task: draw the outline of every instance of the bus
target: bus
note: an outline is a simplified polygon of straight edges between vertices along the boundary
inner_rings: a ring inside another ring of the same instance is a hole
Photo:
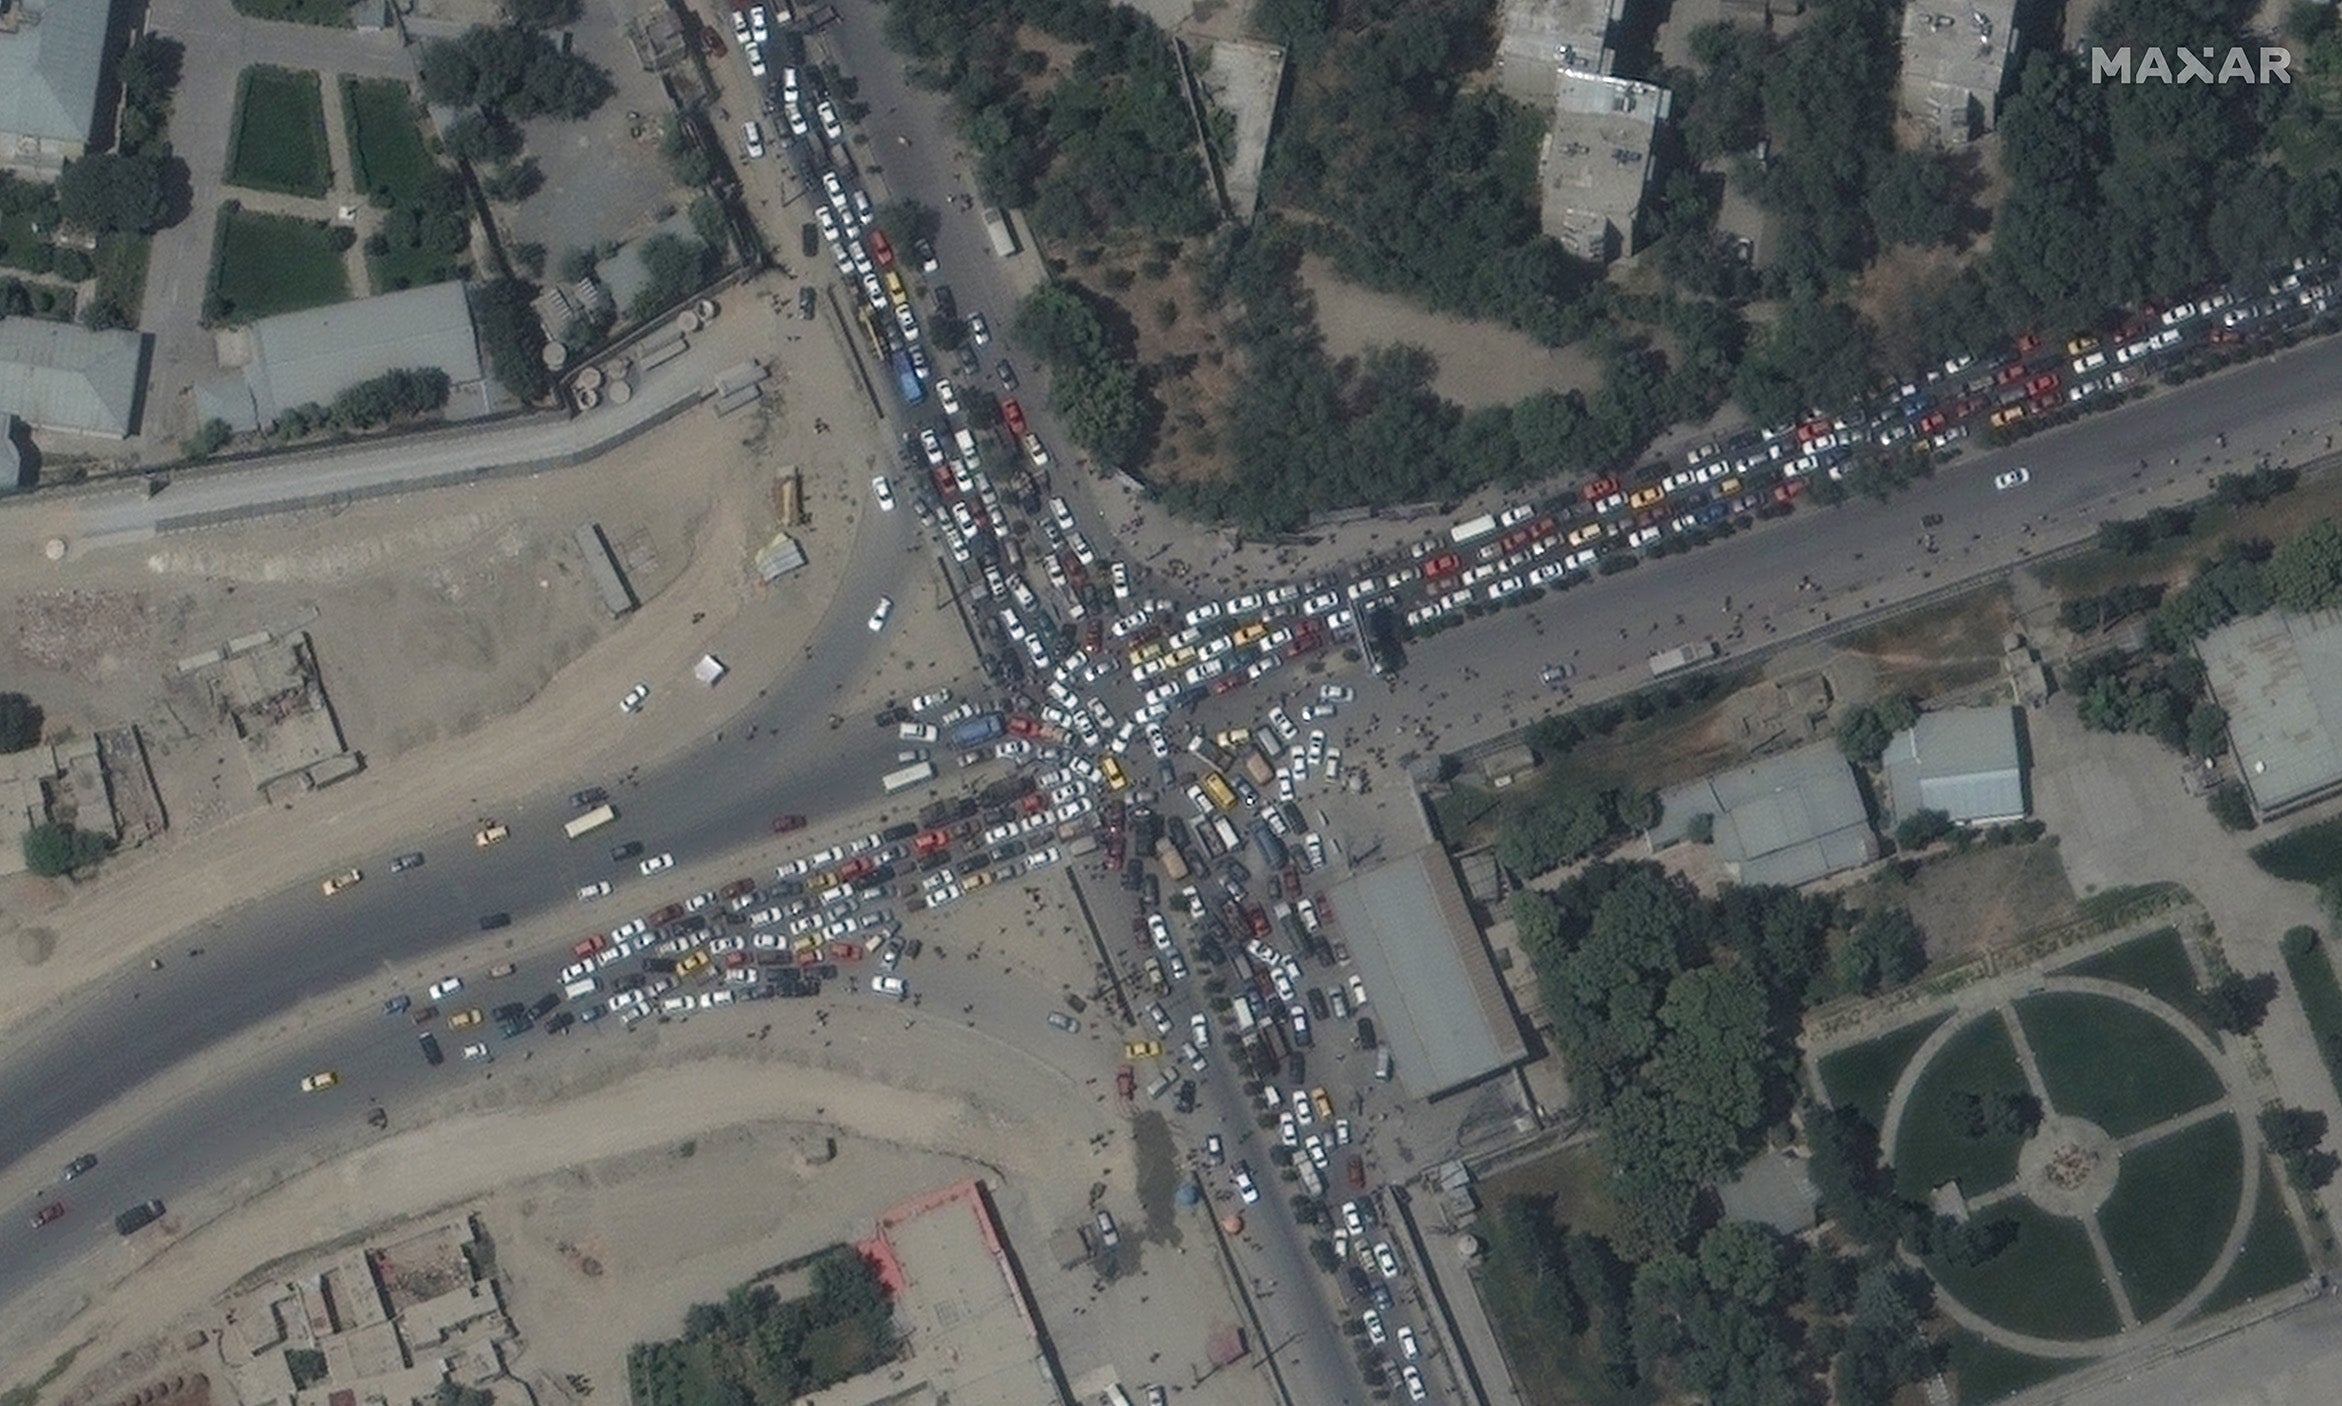
[[[882,786],[885,792],[891,794],[932,782],[937,774],[933,762],[920,762],[886,774],[882,779]]]
[[[1201,786],[1207,797],[1222,811],[1232,811],[1237,804],[1236,794],[1221,774],[1217,771],[1207,772],[1202,779]]]
[[[618,817],[614,806],[605,804],[580,815],[565,825],[565,833],[568,839],[575,840],[593,831],[613,823]]]

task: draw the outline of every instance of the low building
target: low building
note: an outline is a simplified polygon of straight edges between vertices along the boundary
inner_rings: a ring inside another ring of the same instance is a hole
[[[1553,104],[1560,74],[1565,70],[1608,74],[1613,58],[1608,39],[1613,25],[1623,10],[1624,0],[1505,0],[1500,13],[1495,82],[1503,93],[1531,107],[1543,109]]]
[[[2023,819],[2029,812],[2017,714],[2011,708],[1970,708],[1928,713],[1891,740],[1883,759],[1892,816],[1898,823],[1923,810],[1941,811],[1961,825],[1987,825]]]
[[[144,334],[127,330],[98,330],[22,317],[0,317],[0,413],[13,415],[34,429],[119,439],[138,433],[147,375],[148,343]]]
[[[1875,860],[1879,849],[1853,769],[1834,743],[1815,743],[1663,792],[1661,820],[1647,837],[1654,851],[1690,838],[1703,820],[1728,876],[1740,884],[1800,885]]]
[[[1541,229],[1577,257],[1603,264],[1633,250],[1634,231],[1653,168],[1652,152],[1658,127],[1670,110],[1671,94],[1658,86],[1598,74],[1567,71],[1557,74],[1551,124],[1540,155]]]
[[[1918,127],[1938,146],[1963,146],[1992,129],[1999,94],[2012,76],[2018,36],[2013,22],[2016,0],[1969,0],[1955,5],[1916,0],[1905,9],[1902,28],[1902,67],[1898,99],[1903,116]]]
[[[491,410],[491,398],[464,283],[448,282],[262,319],[245,330],[249,358],[239,371],[197,388],[199,418],[220,420],[242,434],[273,424],[285,411],[305,405],[330,405],[344,390],[396,370],[436,368],[446,373],[451,383],[448,418],[476,417]]]
[[[0,495],[11,494],[28,487],[29,461],[20,442],[20,423],[12,413],[0,412]]]
[[[112,6],[109,0],[0,0],[0,167],[46,178],[88,151],[99,118],[98,101],[108,45]]]
[[[2228,734],[2239,774],[2260,819],[2276,817],[2342,791],[2342,613],[2326,612],[2306,616],[2274,611],[2221,626],[2197,645],[2213,695],[2228,716]]]

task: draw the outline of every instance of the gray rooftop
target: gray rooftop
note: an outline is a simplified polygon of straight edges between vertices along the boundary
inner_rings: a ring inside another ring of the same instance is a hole
[[[2220,627],[2197,645],[2214,696],[2229,716],[2229,734],[2241,777],[2251,793],[2256,810],[2265,816],[2287,811],[2342,786],[2342,614],[2327,611],[2308,616],[2271,612]]]
[[[1567,72],[1558,76],[1550,128],[1540,158],[1541,227],[1580,257],[1603,262],[1627,251],[1652,168],[1651,151],[1658,126],[1671,109],[1671,93],[1653,85],[1587,73]]]
[[[1662,819],[1648,837],[1655,850],[1682,840],[1698,815],[1714,816],[1714,845],[1732,877],[1740,883],[1799,885],[1875,859],[1878,847],[1851,766],[1833,743],[1816,743],[1674,788],[1661,796]]]
[[[1568,68],[1606,74],[1612,62],[1608,39],[1613,21],[1622,12],[1624,0],[1505,0],[1501,10],[1496,79],[1501,92],[1533,107],[1544,108],[1552,102],[1559,70]]]
[[[11,413],[34,428],[124,438],[136,432],[145,379],[146,339],[138,332],[123,330],[95,331],[77,326],[33,319],[0,317],[0,412]]]
[[[451,415],[463,414],[467,389],[473,401],[483,395],[484,373],[464,284],[449,282],[263,319],[250,325],[252,360],[242,371],[199,388],[200,413],[246,431],[275,420],[287,409],[310,404],[329,405],[343,390],[396,369],[436,368],[445,371],[453,384]]]
[[[1518,1025],[1444,849],[1431,843],[1407,855],[1358,873],[1331,891],[1330,902],[1353,959],[1367,987],[1382,1042],[1391,1049],[1394,1078],[1418,1097],[1437,1097],[1520,1061],[1527,1052]]]
[[[1902,65],[1899,99],[1902,112],[1943,145],[1962,145],[1991,128],[1996,98],[2011,70],[2016,37],[2013,22],[2015,0],[1964,0],[1960,3],[1933,4],[1922,1],[1906,6],[1902,28]]]
[[[84,144],[90,139],[105,56],[111,0],[14,0],[0,17],[0,147],[12,146],[25,138],[46,143]]]
[[[0,493],[12,493],[24,487],[25,463],[17,441],[17,420],[13,415],[0,411]]]
[[[1992,823],[2022,818],[2028,811],[2015,711],[2006,707],[1959,709],[1928,713],[1891,741],[1883,758],[1893,813],[1898,821],[1922,810],[1943,811],[1959,824]]]

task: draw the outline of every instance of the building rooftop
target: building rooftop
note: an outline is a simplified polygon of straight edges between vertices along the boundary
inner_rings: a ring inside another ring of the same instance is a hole
[[[0,164],[16,153],[11,149],[25,142],[85,144],[90,140],[107,45],[112,0],[10,0],[0,11]]]
[[[26,462],[18,441],[18,420],[10,413],[0,411],[0,494],[12,493],[25,487]]]
[[[2016,712],[2010,708],[1972,708],[1925,713],[1914,726],[1895,736],[1885,752],[1884,764],[1894,817],[1899,821],[1921,810],[1940,810],[1961,824],[1992,823],[2022,818],[2028,811]]]
[[[1527,1054],[1519,1022],[1506,998],[1487,947],[1468,908],[1452,864],[1437,843],[1426,843],[1411,853],[1357,873],[1332,891],[1328,899],[1371,999],[1381,1041],[1391,1049],[1394,1077],[1417,1097],[1434,1098],[1519,1062]]]
[[[2326,612],[2305,616],[2271,612],[2220,627],[2197,645],[2215,698],[2228,715],[2228,729],[2240,776],[2250,792],[2256,811],[2264,817],[2288,811],[2342,787],[2342,613]]]
[[[100,331],[28,318],[0,317],[0,412],[12,414],[34,428],[121,438],[136,434],[145,381],[147,344],[143,334],[125,330]]]
[[[246,433],[276,420],[284,411],[307,404],[328,405],[345,389],[396,369],[438,368],[451,379],[450,417],[485,412],[485,376],[464,284],[449,282],[259,320],[249,327],[252,360],[240,371],[199,389],[199,413]]]
[[[1550,127],[1540,158],[1542,229],[1579,257],[1603,263],[1629,250],[1636,221],[1652,169],[1651,151],[1658,125],[1669,114],[1671,94],[1651,84],[1572,71],[1558,77]]]
[[[1902,31],[1903,64],[1898,100],[1905,116],[1922,127],[1938,143],[1949,146],[1964,145],[1992,127],[1996,98],[2011,72],[2016,36],[2013,18],[2016,0],[1972,0],[1955,4],[1917,0],[1904,11]]]
[[[1661,796],[1662,819],[1648,836],[1654,850],[1683,840],[1700,815],[1714,816],[1713,842],[1732,879],[1743,884],[1802,884],[1875,859],[1878,848],[1852,768],[1834,743],[1816,743],[1674,788]]]
[[[1552,103],[1559,71],[1564,68],[1607,74],[1613,61],[1608,41],[1612,24],[1623,10],[1624,0],[1503,0],[1496,64],[1497,86],[1510,97],[1540,109]]]

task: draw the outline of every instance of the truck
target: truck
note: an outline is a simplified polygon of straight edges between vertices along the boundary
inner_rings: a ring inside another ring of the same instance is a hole
[[[993,712],[966,719],[953,726],[950,732],[950,744],[954,749],[964,750],[989,743],[1002,735],[1006,726],[1003,714]]]
[[[564,829],[567,838],[573,840],[613,823],[618,817],[614,806],[604,804],[580,815],[565,824]]]
[[[1267,869],[1273,871],[1282,869],[1288,861],[1286,846],[1265,821],[1256,821],[1251,828],[1251,837]]]
[[[888,773],[882,779],[882,787],[886,793],[891,794],[932,782],[937,774],[933,762],[920,762]]]
[[[1155,856],[1162,867],[1166,877],[1175,883],[1185,881],[1189,876],[1189,868],[1184,858],[1168,836],[1158,837],[1154,848]]]
[[[996,255],[1004,259],[1015,256],[1019,251],[1019,243],[1004,211],[995,206],[985,206],[982,217],[988,238]]]
[[[130,1208],[119,1213],[113,1220],[119,1234],[126,1237],[161,1217],[164,1213],[164,1203],[157,1198]]]
[[[923,383],[918,376],[907,349],[898,349],[892,352],[890,360],[901,396],[906,405],[915,406],[920,404],[926,399],[926,391]]]
[[[1255,784],[1266,787],[1274,782],[1276,772],[1260,751],[1247,748],[1242,757],[1242,764],[1246,773]]]
[[[1451,529],[1452,545],[1462,546],[1496,531],[1498,524],[1495,514],[1485,514],[1454,525]]]
[[[1662,677],[1717,657],[1722,651],[1715,641],[1705,641],[1679,646],[1670,650],[1654,654],[1649,659],[1650,672],[1655,677]]]

